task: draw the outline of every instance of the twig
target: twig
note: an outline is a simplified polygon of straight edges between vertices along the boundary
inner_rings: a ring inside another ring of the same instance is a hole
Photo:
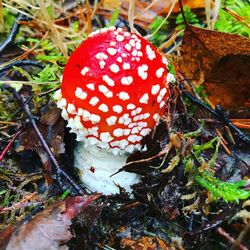
[[[179,2],[179,5],[183,19],[186,26],[187,28],[189,26],[189,22],[188,24],[184,11],[183,7],[182,0],[177,1]]]
[[[209,112],[218,119],[224,123],[231,129],[236,133],[240,140],[249,145],[250,145],[250,139],[248,135],[247,135],[233,124],[231,120],[227,117],[223,108],[218,105],[216,105],[215,110],[210,107],[205,103],[194,96],[188,92],[185,88],[183,84],[180,84],[180,88],[182,89],[182,93],[187,97],[189,98],[189,100],[196,104],[200,106]]]
[[[6,154],[9,150],[17,137],[19,136],[22,131],[23,130],[21,130],[17,132],[10,141],[2,152],[0,156],[0,162],[2,161]]]
[[[78,184],[67,174],[61,169],[55,157],[49,147],[40,131],[37,126],[32,114],[28,105],[20,94],[13,88],[7,85],[3,86],[11,93],[12,93],[18,102],[20,106],[27,115],[29,120],[39,139],[41,143],[49,157],[55,168],[56,176],[57,176],[57,180],[60,185],[62,184],[60,180],[61,180],[61,178],[67,179],[66,180],[79,194],[83,194],[87,192]],[[63,187],[66,186],[64,182]]]
[[[15,43],[15,39],[18,33],[21,26],[21,24],[19,24],[19,21],[24,21],[31,20],[31,19],[26,17],[22,15],[19,15],[16,19],[16,20],[12,27],[11,31],[6,40],[0,44],[0,56],[2,56],[7,49],[12,45]]]
[[[16,61],[9,64],[5,66],[0,68],[0,76],[6,71],[11,70],[13,66],[20,67],[28,66],[32,66],[40,68],[43,68],[43,65],[40,63],[36,61],[27,60],[24,60],[20,61]]]
[[[247,250],[249,249],[245,246],[244,246],[239,242],[233,238],[230,234],[226,232],[223,228],[219,227],[217,230],[218,233],[226,239],[232,244],[235,246],[237,246],[237,249],[243,250]]]

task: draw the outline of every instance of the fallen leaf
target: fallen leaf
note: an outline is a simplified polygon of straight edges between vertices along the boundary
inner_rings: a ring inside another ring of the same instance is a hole
[[[68,249],[68,247],[62,244],[69,241],[73,237],[70,231],[71,220],[77,216],[81,211],[84,208],[92,204],[96,199],[100,197],[100,193],[88,196],[82,196],[70,197],[58,203],[52,205],[32,218],[29,222],[24,222],[15,229],[11,236],[7,245],[6,250],[12,250],[17,249],[28,250],[32,249],[37,250],[42,250],[46,249],[49,250]],[[3,232],[0,235],[1,240],[3,235],[7,234]]]
[[[235,116],[238,111],[245,112],[250,106],[250,91],[249,87],[250,81],[250,40],[238,35],[218,32],[199,28],[192,26],[186,27],[181,49],[181,56],[178,62],[179,71],[185,78],[190,79],[197,83],[202,79],[207,94],[210,101],[213,105],[220,104],[224,108],[229,109],[231,113]]]
[[[64,133],[64,122],[60,116],[60,111],[54,108],[50,109],[43,113],[39,122],[37,122],[37,126],[42,135],[56,157],[65,152],[65,145],[63,141]],[[22,134],[21,139],[21,145],[23,149],[30,150],[35,150],[39,155],[45,169],[50,172],[51,168],[51,164],[49,158],[36,134],[32,126],[28,126]]]

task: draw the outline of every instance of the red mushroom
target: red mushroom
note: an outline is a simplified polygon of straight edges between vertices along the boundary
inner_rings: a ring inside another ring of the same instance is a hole
[[[109,27],[93,32],[72,54],[65,68],[62,80],[61,90],[56,93],[57,106],[62,109],[62,117],[69,122],[67,126],[77,135],[77,140],[85,142],[77,146],[75,157],[75,166],[83,170],[83,181],[87,187],[94,191],[102,192],[106,194],[119,192],[117,184],[129,191],[130,185],[139,181],[138,176],[132,173],[120,173],[110,178],[113,173],[117,172],[126,161],[127,155],[133,151],[142,149],[141,141],[156,125],[160,117],[164,114],[169,96],[169,81],[173,80],[173,75],[167,72],[167,61],[148,41],[137,35],[129,32],[125,32],[120,28]],[[104,157],[110,158],[105,162]]]

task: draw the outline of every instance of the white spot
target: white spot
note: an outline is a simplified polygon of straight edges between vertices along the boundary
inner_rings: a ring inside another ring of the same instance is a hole
[[[114,73],[120,72],[118,71],[120,70],[118,65],[117,64],[113,64],[110,66],[110,70]]]
[[[157,102],[160,103],[162,100],[167,91],[166,87],[165,89],[164,87],[160,92],[157,98]]]
[[[147,93],[143,95],[139,100],[139,102],[143,104],[147,104],[149,99],[149,95]]]
[[[137,107],[133,104],[131,103],[127,105],[127,109],[130,110],[136,109],[134,108]]]
[[[119,144],[122,149],[123,147],[123,149],[129,144],[127,140],[125,139],[121,140],[120,140]]]
[[[129,70],[130,68],[130,64],[128,63],[124,63],[122,67],[123,67],[124,70]]]
[[[166,58],[164,57],[162,57],[162,63],[166,65],[167,66],[168,66],[168,62]]]
[[[94,98],[93,96],[89,102],[92,106],[94,106],[99,102],[99,98],[98,98],[95,96]]]
[[[143,55],[144,54],[140,51],[138,51],[137,56],[142,57]]]
[[[84,67],[81,71],[81,73],[84,77],[88,71],[89,73],[89,68],[88,67]]]
[[[165,101],[161,101],[160,105],[159,106],[160,108],[165,107],[163,106],[167,103]]]
[[[117,49],[113,48],[108,48],[107,51],[111,56],[115,55],[117,53]]]
[[[129,37],[131,34],[129,32],[125,32],[124,35],[124,36]]]
[[[75,95],[78,99],[79,98],[83,100],[87,98],[87,93],[86,92],[82,92],[84,91],[80,88],[78,86],[75,91]]]
[[[60,88],[59,90],[57,90],[54,94],[54,99],[59,100],[63,99],[62,98],[62,93]]]
[[[121,113],[123,110],[122,106],[118,105],[114,105],[116,106],[113,106],[113,111],[117,113]]]
[[[122,63],[122,57],[117,57],[116,61],[120,63]]]
[[[132,134],[138,134],[142,128],[137,126],[135,127],[133,127],[131,133]]]
[[[103,69],[106,64],[105,61],[101,60],[99,63],[101,69]]]
[[[109,132],[103,132],[101,133],[100,134],[100,140],[103,142],[109,142],[113,140],[113,138],[110,134]]]
[[[126,120],[125,119],[123,124],[127,126],[132,122],[132,119],[128,118]]]
[[[86,87],[93,91],[95,90],[95,85],[92,83],[90,83],[86,85]]]
[[[140,113],[141,113],[142,110],[143,109],[139,107],[137,108],[131,112],[131,115],[134,116]]]
[[[153,120],[154,119],[157,124],[160,118],[159,114],[157,113],[156,112],[153,116]]]
[[[86,110],[83,110],[83,112],[82,116],[84,121],[89,121],[91,116],[90,112]]]
[[[130,97],[127,92],[120,92],[118,95],[120,99],[124,101],[130,99]]]
[[[127,43],[125,46],[125,48],[127,51],[131,51],[132,48],[131,45]]]
[[[99,32],[104,33],[108,31],[108,28],[103,28],[99,30],[101,31]]]
[[[100,30],[95,30],[97,31],[91,32],[88,36],[88,37],[92,37],[97,34],[100,33]]]
[[[102,118],[98,115],[93,114],[89,116],[91,117],[89,119],[92,123],[93,124],[99,123],[101,119]]]
[[[67,103],[66,99],[64,98],[63,98],[57,102],[57,107],[62,109],[66,107]]]
[[[78,97],[82,100],[85,100],[87,97],[87,93],[86,92],[82,92],[80,96]]]
[[[130,38],[129,43],[133,48],[136,44],[134,39],[131,39]]]
[[[93,137],[88,137],[88,141],[90,145],[94,145],[99,143],[99,140],[97,138]]]
[[[72,114],[76,114],[76,110],[74,104],[70,104],[69,102],[67,109],[68,113]]]
[[[101,52],[97,53],[95,57],[97,58],[95,59],[101,60],[105,60],[109,57],[105,54],[106,53]]]
[[[153,85],[151,89],[151,93],[152,95],[156,95],[159,91],[160,89],[160,85],[158,84],[154,85]]]
[[[125,114],[119,118],[118,122],[121,124],[123,124],[125,121],[126,120],[129,118],[129,114],[127,113]]]
[[[68,113],[65,108],[63,108],[61,114],[61,116],[64,118],[62,119],[68,120],[69,118]]]
[[[148,56],[149,59],[152,60],[155,58],[156,58],[156,54],[155,53],[148,44],[146,47],[146,52]]]
[[[168,73],[167,78],[167,82],[170,83],[168,82],[174,83],[176,80],[173,74],[172,73]]]
[[[119,27],[117,30],[119,32],[123,32],[122,28]]]
[[[116,27],[114,26],[110,26],[108,29],[112,31],[116,30]]]
[[[123,136],[123,129],[119,128],[118,128],[114,130],[113,133],[114,136],[119,137]]]
[[[103,103],[104,104],[101,104],[98,108],[100,111],[104,112],[108,112],[108,110],[109,110],[107,105]]]
[[[118,35],[117,34],[116,39],[118,42],[122,42],[124,40],[124,36],[120,35]]]
[[[146,119],[150,117],[150,113],[144,113],[143,115],[143,119]]]
[[[136,49],[139,50],[141,49],[141,44],[138,40],[136,43]]]
[[[135,149],[134,145],[128,145],[125,149],[126,152],[131,154],[134,150]]]
[[[106,121],[109,126],[115,125],[117,120],[117,117],[115,116],[111,116],[107,118]]]
[[[147,77],[148,75],[146,71],[148,70],[148,65],[143,64],[143,65],[138,67],[138,74],[143,80],[147,79]]]
[[[131,129],[124,129],[123,133],[124,133],[125,136],[129,135],[131,131]]]
[[[121,83],[124,85],[128,85],[132,84],[133,80],[132,76],[128,76],[126,77],[122,77],[121,79]]]
[[[99,135],[98,132],[98,127],[93,127],[88,129],[88,133],[94,136],[98,136]]]
[[[112,41],[110,42],[110,46],[116,46],[116,42]]]
[[[102,78],[104,82],[105,81],[108,85],[113,87],[114,86],[114,82],[108,75],[104,75]]]
[[[104,85],[99,85],[98,87],[99,91],[105,95],[106,97],[107,93],[109,93],[110,92],[108,88]],[[111,91],[112,96],[111,97],[113,96],[112,92]]]
[[[156,71],[156,75],[158,78],[162,77],[164,70],[164,68],[160,67],[162,68],[160,68]]]
[[[143,129],[142,129],[140,133],[142,136],[145,136],[151,132],[151,129],[147,128]]]
[[[130,123],[128,126],[128,128],[132,128],[138,125],[137,124],[137,123]]]
[[[141,141],[142,137],[142,136],[135,135],[132,135],[128,136],[128,141],[133,142],[133,143],[139,141]]]
[[[147,127],[147,122],[138,122],[138,126],[143,127],[141,128],[146,127]]]
[[[122,57],[126,58],[127,56],[127,54],[125,53],[120,54],[122,55]]]
[[[133,57],[137,56],[137,50],[135,48],[132,52],[132,56],[135,56]]]
[[[82,108],[78,108],[77,114],[80,116],[82,116],[84,111]]]
[[[75,128],[80,130],[84,130],[82,129],[84,128],[81,122],[81,120],[79,116],[77,114],[74,118]]]

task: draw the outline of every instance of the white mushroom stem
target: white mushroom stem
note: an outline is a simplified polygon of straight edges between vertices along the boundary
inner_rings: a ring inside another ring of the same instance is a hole
[[[125,164],[128,156],[127,154],[119,155],[115,155],[111,152],[108,152],[95,146],[89,146],[85,147],[84,142],[79,142],[74,152],[75,156],[75,161],[74,166],[80,169],[81,173],[81,179],[85,186],[90,190],[94,192],[99,192],[105,194],[105,195],[116,194],[120,192],[119,186],[125,189],[126,192],[132,192],[131,185],[135,184],[139,182],[139,175],[132,173],[124,171],[118,173],[114,175],[113,174],[119,171]]]

